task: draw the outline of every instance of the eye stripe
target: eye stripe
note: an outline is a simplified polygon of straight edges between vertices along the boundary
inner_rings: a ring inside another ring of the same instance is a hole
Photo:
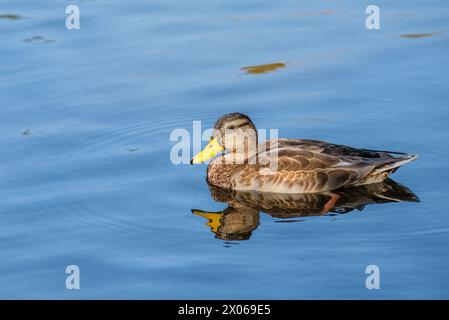
[[[249,126],[250,125],[249,122],[246,121],[242,123],[234,126],[234,125],[229,126],[227,129],[234,130],[232,129],[237,129],[245,126]]]

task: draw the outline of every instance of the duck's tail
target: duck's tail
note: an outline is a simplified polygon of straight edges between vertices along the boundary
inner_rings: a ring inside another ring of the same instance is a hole
[[[373,175],[389,172],[390,174],[397,170],[399,167],[405,164],[415,160],[419,157],[419,155],[415,155],[407,154],[406,155],[398,157],[390,158],[385,161],[378,166],[373,170],[371,174],[375,174]]]
[[[356,184],[361,185],[381,182],[387,178],[393,173],[401,166],[414,160],[418,158],[418,155],[413,155],[407,154],[403,156],[387,158],[379,162],[369,174],[362,180]]]

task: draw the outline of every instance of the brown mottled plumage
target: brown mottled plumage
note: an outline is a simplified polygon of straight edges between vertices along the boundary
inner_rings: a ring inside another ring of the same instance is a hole
[[[212,138],[216,138],[220,146],[224,147],[226,153],[214,159],[209,165],[207,175],[208,183],[223,188],[237,190],[250,190],[277,193],[313,193],[337,189],[342,187],[368,184],[382,181],[404,164],[414,160],[418,156],[401,153],[352,148],[344,145],[338,145],[316,140],[304,139],[288,139],[270,140],[258,146],[257,141],[257,133],[254,125],[248,116],[240,113],[232,113],[223,116],[218,119],[214,127],[216,131]],[[391,154],[398,154],[397,158]]]

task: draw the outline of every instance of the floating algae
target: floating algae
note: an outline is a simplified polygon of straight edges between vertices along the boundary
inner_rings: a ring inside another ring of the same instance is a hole
[[[285,68],[287,66],[283,63],[279,62],[275,63],[260,65],[253,66],[243,67],[242,70],[249,74],[262,74],[264,73],[276,71],[281,68]]]

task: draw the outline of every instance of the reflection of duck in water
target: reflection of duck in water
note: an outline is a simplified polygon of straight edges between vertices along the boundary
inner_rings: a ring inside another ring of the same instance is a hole
[[[192,164],[201,163],[213,157],[224,150],[228,152],[214,159],[208,166],[207,179],[208,183],[225,189],[282,193],[304,193],[321,192],[338,189],[342,187],[360,185],[381,182],[403,165],[416,159],[417,155],[410,155],[402,153],[354,148],[342,145],[338,145],[316,140],[300,139],[288,139],[270,140],[258,146],[257,133],[254,125],[249,117],[240,113],[232,113],[223,116],[216,121],[214,128],[215,130],[207,146],[191,160]],[[397,158],[391,154],[398,154]]]
[[[199,210],[192,210],[193,213],[208,220],[207,224],[216,237],[225,240],[248,240],[253,232],[259,226],[259,212],[264,212],[275,218],[288,218],[325,215],[331,213],[336,213],[340,214],[349,212],[355,209],[362,210],[369,204],[407,201],[408,202],[419,202],[419,198],[414,193],[404,186],[391,180],[391,178],[379,183],[345,188],[326,193],[294,194],[281,194],[226,190],[209,185],[210,191],[214,200],[228,203],[228,208],[220,212],[207,212]]]
[[[252,208],[237,208],[229,207],[224,210],[219,212],[209,212],[198,210],[192,210],[193,213],[208,220],[209,221],[205,224],[210,227],[211,232],[215,234],[217,238],[225,240],[246,240],[250,238],[252,231],[256,229],[259,224],[259,211]]]

